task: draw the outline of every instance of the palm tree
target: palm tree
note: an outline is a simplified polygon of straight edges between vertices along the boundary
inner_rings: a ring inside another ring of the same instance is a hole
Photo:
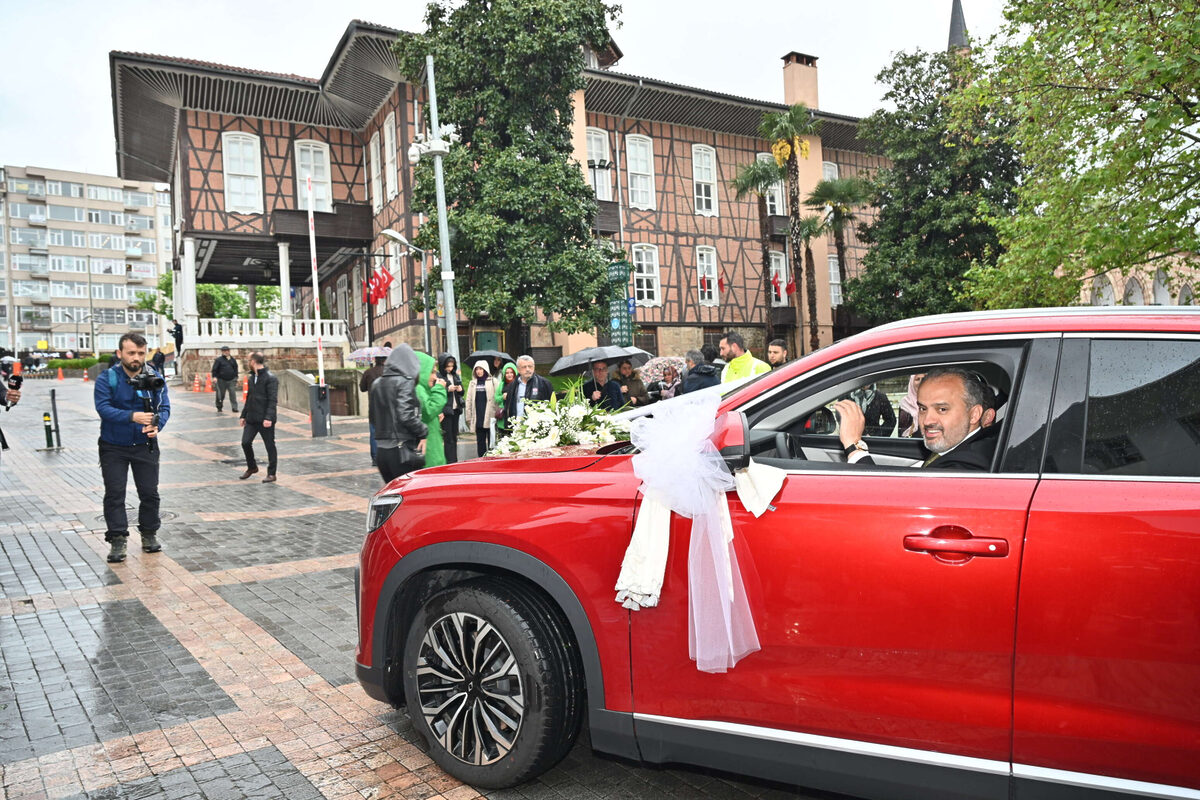
[[[866,181],[858,177],[830,179],[819,181],[804,202],[810,208],[826,211],[825,221],[828,228],[833,234],[838,262],[840,283],[845,288],[847,280],[846,271],[845,228],[856,219],[853,211],[855,207],[865,205],[869,197],[870,188]]]
[[[784,111],[764,114],[759,129],[760,136],[771,143],[771,151],[778,166],[785,169],[787,177],[788,213],[790,218],[789,235],[793,259],[802,252],[801,219],[799,193],[799,159],[808,157],[809,145],[807,138],[815,135],[819,128],[819,121],[804,103],[791,106]],[[806,284],[809,288],[810,326],[815,349],[816,331],[815,269],[810,261],[806,266]]]
[[[771,298],[773,288],[770,275],[769,219],[767,204],[767,196],[771,190],[783,177],[783,171],[780,166],[771,161],[760,161],[756,160],[741,167],[731,184],[737,199],[741,200],[752,194],[756,197],[758,207],[762,274],[764,297]],[[765,341],[770,342],[774,337],[770,302],[767,301],[765,313]]]
[[[810,346],[813,351],[819,348],[819,339],[817,319],[816,280],[815,262],[811,246],[812,240],[826,233],[826,222],[819,215],[808,215],[801,218],[798,223],[793,224],[793,231],[798,233],[798,237],[803,243],[805,284],[807,297],[810,338]],[[796,306],[797,312],[797,330],[800,331],[800,300],[797,292]],[[793,248],[793,253],[800,252]]]

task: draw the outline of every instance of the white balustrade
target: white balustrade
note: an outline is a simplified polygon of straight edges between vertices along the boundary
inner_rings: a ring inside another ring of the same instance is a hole
[[[276,318],[260,319],[230,319],[199,318],[197,322],[197,331],[189,340],[197,345],[246,344],[267,344],[292,347],[315,347],[319,336],[323,345],[338,346],[348,343],[347,326],[345,320],[283,319]]]

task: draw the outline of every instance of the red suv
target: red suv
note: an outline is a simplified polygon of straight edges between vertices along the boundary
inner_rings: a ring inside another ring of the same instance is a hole
[[[659,605],[630,612],[614,601],[614,588],[642,499],[629,445],[482,459],[420,471],[392,482],[372,499],[359,576],[358,677],[371,696],[406,708],[441,768],[476,787],[505,787],[536,776],[566,754],[585,720],[594,749],[634,759],[695,764],[871,798],[1065,798],[1101,796],[1200,797],[1200,308],[1039,309],[928,317],[884,326],[835,344],[734,389],[720,401],[714,443],[733,470],[753,461],[783,469],[783,486],[760,517],[728,493],[733,544],[761,648],[724,673],[700,672],[688,657],[688,519],[671,514],[669,549]],[[970,371],[994,395],[995,448],[988,470],[921,469],[927,450],[901,426],[902,399],[914,377],[946,365]],[[834,425],[833,402],[852,396],[873,398],[865,435],[869,463],[850,464]]]

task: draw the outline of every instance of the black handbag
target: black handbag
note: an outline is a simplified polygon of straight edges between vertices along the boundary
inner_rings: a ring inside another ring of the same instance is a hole
[[[400,464],[403,472],[407,472],[424,467],[425,458],[423,454],[418,451],[415,444],[407,441],[401,441],[399,448],[398,447]]]

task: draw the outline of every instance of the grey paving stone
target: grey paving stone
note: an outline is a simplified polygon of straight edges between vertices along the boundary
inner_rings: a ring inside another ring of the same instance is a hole
[[[364,501],[376,493],[383,485],[383,481],[377,470],[369,473],[354,475],[341,475],[330,477],[318,477],[314,476],[313,480],[322,485],[336,490],[363,497]]]
[[[338,686],[355,681],[354,665],[356,638],[356,626],[353,569],[339,569],[252,583],[217,586],[214,590],[245,615],[257,623],[332,685]]]
[[[116,584],[121,581],[86,544],[79,534],[73,531],[53,532],[0,532],[0,597],[7,598],[25,597],[39,593],[58,592]]]
[[[180,512],[255,511],[305,508],[315,506],[320,502],[309,496],[278,485],[263,484],[262,479],[266,474],[266,462],[259,464],[259,474],[247,480],[228,485],[160,489],[161,508]],[[242,467],[231,470],[227,477],[236,479],[241,473]]]
[[[272,746],[238,754],[190,767],[182,767],[163,774],[104,789],[72,795],[66,800],[136,800],[165,797],[174,800],[192,798],[241,800],[250,798],[269,800],[277,798],[291,800],[320,800],[323,796],[320,791],[291,765],[280,751]]]
[[[236,710],[236,705],[201,668],[182,673],[180,665],[200,665],[138,600],[126,600],[0,618],[0,763],[8,763],[118,736],[162,728]]]
[[[191,572],[205,572],[339,555],[359,552],[365,533],[365,512],[333,512],[321,514],[292,516],[281,519],[248,520],[214,523],[196,522],[182,523],[166,531],[164,538],[172,558]]]

